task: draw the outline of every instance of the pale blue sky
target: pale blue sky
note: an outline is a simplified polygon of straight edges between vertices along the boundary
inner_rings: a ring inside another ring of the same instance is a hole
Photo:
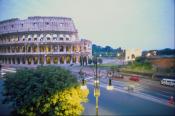
[[[12,18],[20,18],[24,19],[30,16],[64,16],[73,18],[76,26],[79,32],[80,37],[90,39],[94,43],[104,46],[106,45],[110,45],[115,48],[120,46],[123,48],[136,48],[149,49],[153,49],[174,48],[175,39],[174,30],[174,8],[175,4],[174,0],[0,0],[0,20]]]

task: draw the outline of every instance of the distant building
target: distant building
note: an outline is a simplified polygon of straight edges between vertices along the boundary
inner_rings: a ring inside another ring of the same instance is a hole
[[[52,64],[79,64],[80,62],[80,58],[84,57],[83,58],[84,60],[88,60],[89,59],[87,58],[92,56],[92,45],[91,41],[84,39],[79,39],[78,32],[71,18],[61,17],[41,17],[38,16],[34,17],[27,17],[29,18],[24,20],[16,19],[18,18],[2,21],[0,21],[0,63],[4,64],[13,65],[29,65]]]
[[[155,50],[152,50],[148,51],[144,51],[142,54],[142,56],[149,58],[149,57],[153,57],[157,56],[157,51]]]
[[[142,50],[138,48],[136,49],[125,49],[125,56],[124,54],[125,58],[124,57],[125,61],[132,61],[136,59],[134,58],[141,56],[142,54]]]

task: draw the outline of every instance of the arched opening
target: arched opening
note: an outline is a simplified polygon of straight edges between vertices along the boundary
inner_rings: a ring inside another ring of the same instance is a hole
[[[66,56],[66,63],[69,64],[70,64],[70,56],[68,56],[70,55]]]
[[[47,41],[50,41],[50,37],[47,37]]]
[[[20,52],[20,47],[18,45],[16,48],[16,52]]]
[[[46,56],[46,63],[49,64],[51,63],[51,57],[50,56]]]
[[[73,56],[73,63],[76,63],[76,56]]]
[[[37,41],[37,38],[34,38],[34,41]]]
[[[38,57],[35,57],[33,58],[34,64],[38,64]]]
[[[62,37],[60,37],[60,40],[63,41],[65,39]]]
[[[12,63],[15,64],[15,58],[12,58]]]
[[[44,64],[44,57],[42,55],[40,58],[40,64]]]
[[[54,52],[58,52],[58,46],[53,46],[53,50]]]
[[[5,58],[5,64],[7,64],[7,58]]]
[[[40,46],[40,52],[44,52],[44,46]]]
[[[25,52],[25,46],[22,46],[22,52]]]
[[[31,52],[31,48],[32,47],[28,46],[27,52]]]
[[[62,46],[60,46],[60,52],[63,52],[64,51],[64,47]]]
[[[8,60],[9,64],[11,64],[11,59],[9,57]]]
[[[51,52],[51,47],[50,46],[46,46],[46,52]]]
[[[12,53],[16,52],[15,51],[15,47],[11,47]]]
[[[56,41],[57,39],[57,34],[53,34],[53,40]]]
[[[133,59],[135,59],[135,55],[133,53],[131,57]]]
[[[22,60],[22,64],[25,64],[25,58],[23,56]]]
[[[33,52],[37,52],[38,50],[36,45],[34,46],[33,47]]]
[[[7,50],[10,54],[10,46],[6,49],[9,49]]]
[[[20,58],[17,58],[17,64],[20,64]]]
[[[58,64],[58,57],[54,57],[53,62],[54,64]]]
[[[70,52],[71,47],[70,46],[66,46],[66,52]]]
[[[31,41],[31,38],[28,38],[28,41]]]
[[[32,58],[30,57],[29,57],[27,59],[29,66],[32,62]]]
[[[73,52],[76,52],[76,48],[77,47],[73,46]]]
[[[64,64],[64,56],[61,56],[60,60],[60,64]]]

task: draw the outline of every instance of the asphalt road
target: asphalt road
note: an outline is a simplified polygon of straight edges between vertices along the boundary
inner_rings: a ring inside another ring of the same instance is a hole
[[[174,116],[175,114],[175,107],[166,103],[166,101],[160,99],[146,94],[139,93],[138,91],[130,92],[123,90],[125,89],[120,88],[121,86],[114,85],[114,90],[110,91],[107,91],[105,87],[106,87],[107,84],[103,83],[101,79],[100,84],[100,88],[99,107],[99,115],[118,115],[122,116],[131,115],[143,116],[145,115],[149,116],[153,115],[170,116]],[[89,80],[87,86],[88,84],[88,88],[90,91],[90,93],[88,97],[89,99],[88,103],[85,104],[85,108],[84,115],[95,115],[96,111],[95,110],[95,98],[93,94],[94,90],[93,80]]]

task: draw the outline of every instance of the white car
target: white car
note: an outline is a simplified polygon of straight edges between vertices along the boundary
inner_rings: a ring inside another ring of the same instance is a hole
[[[161,82],[162,85],[173,86],[175,87],[175,80],[173,79],[162,79]]]

